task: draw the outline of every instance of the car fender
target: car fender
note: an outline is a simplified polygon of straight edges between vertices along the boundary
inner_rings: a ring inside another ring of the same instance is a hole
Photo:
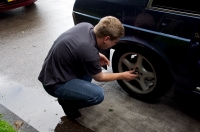
[[[116,49],[120,47],[121,49],[122,47],[125,48],[125,47],[122,46],[125,44],[125,43],[130,45],[131,44],[136,44],[141,47],[146,48],[152,51],[157,54],[158,54],[163,61],[169,68],[171,70],[173,70],[173,67],[171,63],[164,53],[162,52],[156,47],[147,41],[143,39],[137,37],[131,36],[127,36],[120,38],[120,39],[115,46],[112,47],[112,49]]]

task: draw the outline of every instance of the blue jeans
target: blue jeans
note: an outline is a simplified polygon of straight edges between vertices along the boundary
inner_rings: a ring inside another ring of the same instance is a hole
[[[63,100],[68,104],[69,108],[74,108],[78,109],[94,105],[98,104],[102,102],[104,98],[104,89],[99,86],[95,84],[91,83],[92,79],[90,76],[86,76],[80,79],[76,78],[77,79],[73,79],[65,83],[60,85],[55,89],[49,89],[44,87],[47,93],[48,93],[53,96]]]

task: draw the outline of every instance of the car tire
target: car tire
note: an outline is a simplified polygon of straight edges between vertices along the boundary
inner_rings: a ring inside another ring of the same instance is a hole
[[[121,44],[124,46],[116,48],[112,58],[112,64],[113,72],[115,73],[122,72],[135,69],[135,71],[139,76],[135,79],[131,81],[120,80],[116,80],[122,88],[123,89],[131,96],[140,100],[147,102],[153,102],[157,101],[161,97],[173,86],[174,80],[170,70],[169,69],[159,56],[159,55],[152,51],[152,50],[136,45],[127,45]]]

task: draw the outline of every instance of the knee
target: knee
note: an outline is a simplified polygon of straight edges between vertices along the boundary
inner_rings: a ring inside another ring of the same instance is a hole
[[[104,91],[101,87],[101,90],[96,94],[95,99],[95,103],[97,104],[101,103],[104,99]]]
[[[104,94],[100,96],[99,96],[97,100],[97,104],[101,103],[104,99]]]

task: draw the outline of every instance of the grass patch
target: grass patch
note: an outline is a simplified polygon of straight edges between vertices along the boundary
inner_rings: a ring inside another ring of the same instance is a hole
[[[13,127],[12,125],[11,125],[7,122],[1,119],[0,120],[0,132],[17,132]],[[0,114],[0,119],[2,116],[2,114]]]

